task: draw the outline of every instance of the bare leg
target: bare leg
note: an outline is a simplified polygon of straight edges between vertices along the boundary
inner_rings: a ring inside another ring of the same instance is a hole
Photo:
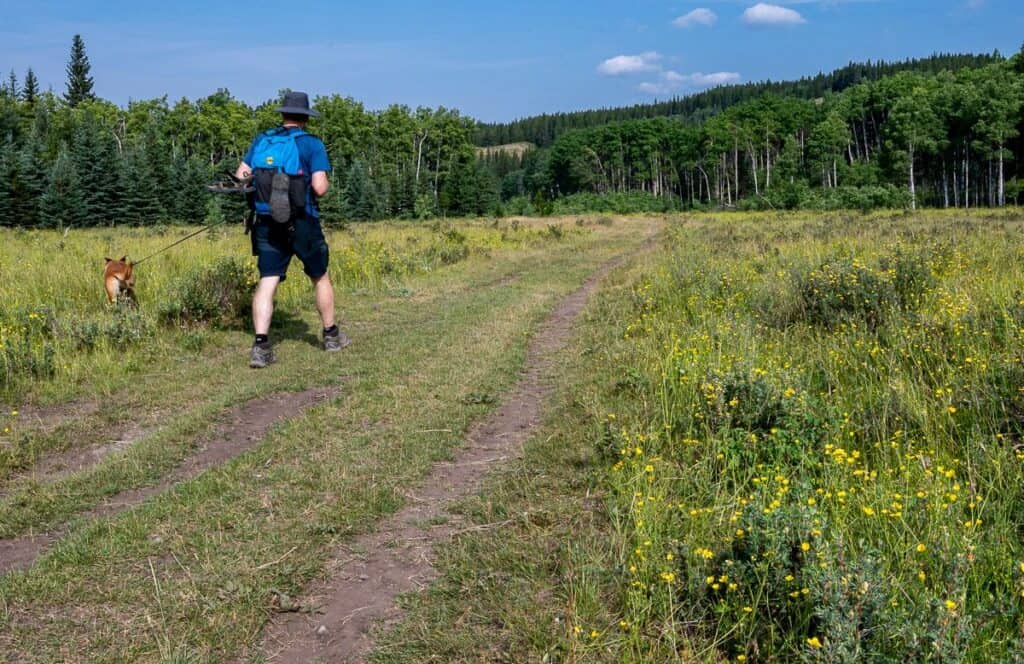
[[[319,278],[312,280],[314,286],[316,305],[320,315],[324,329],[331,328],[335,323],[335,304],[333,287],[328,274],[325,274]]]
[[[275,276],[261,278],[257,286],[253,299],[252,310],[255,334],[262,335],[268,335],[274,307],[274,297],[277,287],[280,282],[280,277]]]

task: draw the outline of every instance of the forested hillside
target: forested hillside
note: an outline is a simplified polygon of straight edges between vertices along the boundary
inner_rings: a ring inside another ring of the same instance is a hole
[[[634,212],[703,207],[789,208],[997,206],[1016,201],[1020,195],[1024,90],[1024,54],[1007,60],[993,56],[941,56],[921,61],[857,66],[798,82],[722,88],[667,104],[571,116],[582,126],[632,113],[673,112],[677,117],[642,118],[570,129],[540,149],[478,150],[473,140],[486,130],[455,110],[393,106],[377,111],[335,94],[314,99],[321,116],[308,129],[323,138],[333,161],[332,188],[320,204],[327,223],[394,217],[602,211]],[[75,37],[64,95],[42,92],[31,69],[20,79],[13,71],[0,91],[0,224],[37,227],[213,221],[242,214],[242,202],[208,196],[202,186],[223,170],[233,170],[258,131],[277,125],[276,99],[251,107],[222,89],[196,101],[163,98],[131,102],[125,109],[96,97],[83,42]]]
[[[997,206],[1016,201],[1020,195],[1024,90],[1024,54],[982,66],[934,74],[905,71],[813,100],[767,94],[731,107],[697,125],[669,117],[633,120],[565,132],[550,147],[529,153],[518,168],[508,156],[491,157],[488,164],[501,180],[502,193],[562,200],[569,195],[578,209],[609,207],[618,211],[706,206],[777,209],[782,208],[962,207]]]
[[[822,73],[792,81],[769,81],[721,86],[699,93],[664,101],[623,107],[539,115],[506,123],[482,123],[476,128],[477,145],[488,146],[520,142],[529,142],[539,146],[549,146],[563,133],[573,129],[590,128],[620,121],[659,117],[680,117],[691,122],[699,122],[732,106],[761,96],[767,93],[804,99],[816,99],[830,93],[836,93],[863,82],[874,81],[904,71],[932,74],[969,68],[976,68],[1002,60],[998,53],[990,55],[956,54],[939,54],[925,58],[891,62],[851,63],[830,73]]]

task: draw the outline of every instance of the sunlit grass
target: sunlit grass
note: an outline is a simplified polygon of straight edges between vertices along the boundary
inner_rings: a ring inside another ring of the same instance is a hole
[[[1021,216],[1009,211],[989,214],[727,215],[684,218],[671,229],[671,250],[614,298],[606,297],[600,319],[622,323],[591,327],[588,345],[604,348],[597,357],[609,381],[581,400],[594,399],[593,416],[603,425],[613,527],[621,554],[619,623],[581,626],[579,639],[595,630],[625,656],[646,662],[703,642],[707,657],[747,661],[800,658],[833,661],[898,659],[995,661],[1021,650],[1019,623],[1024,607],[1024,549],[1018,535],[1024,522],[1023,460],[1024,396]]]

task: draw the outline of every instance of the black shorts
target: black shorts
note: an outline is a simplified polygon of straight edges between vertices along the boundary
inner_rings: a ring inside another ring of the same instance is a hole
[[[329,251],[319,220],[307,218],[301,218],[292,225],[278,223],[269,218],[258,217],[252,229],[252,243],[253,255],[258,258],[258,266],[261,278],[277,276],[284,282],[292,255],[296,255],[303,264],[305,274],[315,280],[327,273],[329,258]]]

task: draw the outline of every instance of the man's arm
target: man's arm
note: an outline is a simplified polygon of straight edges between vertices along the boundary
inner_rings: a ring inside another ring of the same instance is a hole
[[[317,171],[312,174],[311,181],[311,186],[317,197],[321,197],[325,195],[329,188],[329,180],[326,171]]]

